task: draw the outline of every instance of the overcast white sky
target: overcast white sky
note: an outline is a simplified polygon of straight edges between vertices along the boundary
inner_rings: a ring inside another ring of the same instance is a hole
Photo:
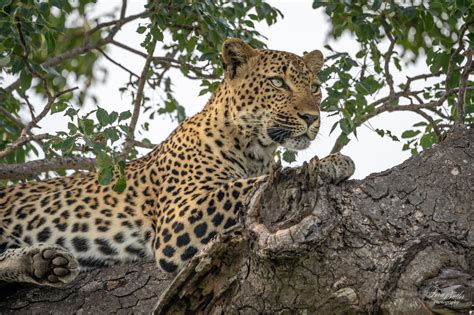
[[[323,47],[326,42],[329,24],[322,10],[312,10],[311,5],[312,1],[296,1],[268,1],[282,11],[284,18],[269,28],[265,23],[257,25],[257,29],[268,38],[267,43],[269,48],[289,51],[298,54],[315,49],[321,49],[326,55],[330,54]],[[343,149],[343,153],[352,157],[356,165],[355,178],[364,178],[370,173],[384,170],[400,163],[411,155],[407,152],[401,152],[402,143],[393,142],[386,137],[382,138],[366,126],[362,126],[358,131],[358,139],[353,138],[349,145]],[[93,92],[99,97],[99,105],[109,110],[121,111],[131,108],[132,101],[130,95],[123,95],[117,90],[128,81],[128,73],[102,58],[101,65],[109,69],[108,83],[95,85]],[[193,81],[183,78],[176,70],[174,84],[175,96],[186,109],[187,114],[191,115],[201,110],[208,99],[209,95],[198,97],[200,89],[198,81]],[[316,155],[322,158],[328,154],[338,134],[336,131],[330,136],[329,131],[333,123],[339,119],[334,117],[328,118],[323,113],[321,134],[311,147],[298,154],[298,165]],[[420,120],[413,115],[404,113],[382,115],[370,121],[372,128],[391,129],[397,136]],[[147,137],[154,143],[158,143],[165,139],[177,123],[166,117],[156,116],[150,124],[150,131],[142,135],[138,135],[137,138]],[[139,74],[145,59],[111,45],[108,54],[113,58],[135,72]],[[135,33],[139,22],[126,24],[116,37],[117,40],[139,49],[143,36]],[[94,17],[99,16],[106,12],[118,12],[121,0],[98,0],[98,4],[89,16]],[[66,122],[57,114],[44,120],[41,124],[43,128],[42,133],[48,131],[55,132],[65,128]],[[357,43],[347,35],[341,40],[329,43],[337,50],[355,53],[358,49]],[[146,1],[142,0],[129,1],[128,14],[141,12]],[[147,90],[147,94],[155,104],[161,104],[161,98]],[[421,72],[424,65],[418,65],[409,71],[417,74]],[[404,80],[406,74],[402,76],[395,73],[395,79]],[[86,106],[85,110],[91,110],[91,106]],[[383,92],[379,97],[384,96]]]

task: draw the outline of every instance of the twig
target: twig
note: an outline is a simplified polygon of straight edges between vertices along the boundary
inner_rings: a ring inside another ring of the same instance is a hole
[[[149,11],[144,11],[137,14],[131,15],[127,17],[122,17],[122,13],[124,12],[124,6],[122,6],[121,12],[121,16],[119,19],[102,23],[99,24],[94,27],[85,33],[86,38],[87,37],[91,35],[100,29],[104,28],[105,27],[116,25],[120,25],[119,27],[129,22],[145,16],[148,12]]]
[[[57,157],[59,158],[37,160],[19,164],[0,164],[0,179],[8,179],[12,180],[17,179],[24,179],[33,177],[38,174],[50,171],[56,171],[68,169],[81,170],[95,170],[95,159],[80,157]]]
[[[27,136],[29,135],[24,136],[20,136],[15,142],[10,144],[2,151],[0,151],[0,159],[4,157],[18,148],[32,141],[36,141],[53,138],[52,137],[52,136],[48,134],[38,134],[40,135],[35,135]]]
[[[148,73],[151,63],[153,59],[153,55],[156,45],[156,39],[154,39],[151,44],[150,50],[145,62],[139,81],[136,96],[134,102],[134,107],[130,123],[126,141],[125,141],[123,150],[120,156],[122,159],[126,159],[129,153],[133,146],[134,142],[134,134],[138,120],[142,103],[144,93],[144,87],[147,80]]]
[[[455,123],[458,125],[463,125],[464,121],[465,109],[464,110],[465,102],[466,90],[472,63],[472,50],[470,47],[465,53],[467,60],[460,78],[460,86],[458,95],[457,106],[457,113]]]
[[[425,80],[433,77],[437,77],[441,75],[443,72],[441,71],[439,71],[433,74],[432,73],[416,75],[417,76],[409,77],[407,75],[407,80],[404,86],[404,91],[408,91],[412,82],[419,80]]]
[[[139,78],[139,76],[130,70],[126,68],[126,67],[114,60],[104,52],[101,48],[97,48],[98,51],[107,59],[111,62],[127,72],[132,76]]]
[[[26,135],[29,131],[32,128],[37,125],[37,123],[43,119],[47,114],[57,98],[63,95],[71,92],[79,88],[77,87],[73,87],[57,93],[48,97],[48,101],[41,112],[33,119],[26,125],[22,131],[22,135]]]
[[[195,77],[188,76],[189,78],[194,79],[205,79],[214,80],[219,79],[219,77],[211,74],[207,74],[203,72],[203,68],[187,63],[180,61],[170,57],[158,56],[153,56],[153,62],[161,64],[175,68],[179,68],[186,67],[197,76]],[[143,52],[117,41],[114,39],[111,43],[121,48],[138,55],[145,58],[147,57],[147,54]]]
[[[386,80],[387,83],[390,90],[390,95],[394,95],[395,94],[394,87],[394,83],[393,78],[390,72],[390,65],[391,57],[394,52],[394,48],[396,42],[389,29],[385,26],[384,25],[384,29],[388,39],[389,39],[390,43],[389,47],[387,51],[384,55],[384,73]]]

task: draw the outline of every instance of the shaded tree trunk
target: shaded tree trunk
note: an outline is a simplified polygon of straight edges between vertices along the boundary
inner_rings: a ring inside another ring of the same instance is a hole
[[[473,257],[474,162],[473,131],[459,128],[454,131],[441,144],[387,171],[371,175],[364,180],[347,182],[338,186],[324,184],[324,178],[316,178],[313,162],[296,169],[277,170],[271,176],[270,182],[261,186],[248,202],[247,212],[242,219],[243,227],[217,239],[176,276],[171,277],[156,270],[151,262],[98,270],[81,274],[76,281],[64,289],[6,286],[0,288],[0,313],[116,313],[180,313],[184,312],[222,314],[242,313],[246,314],[269,313],[285,314],[372,313],[398,313],[429,314],[433,312],[468,313],[474,298]]]

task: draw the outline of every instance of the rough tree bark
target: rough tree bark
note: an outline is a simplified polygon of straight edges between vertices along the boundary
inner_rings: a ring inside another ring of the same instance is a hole
[[[324,179],[314,177],[314,163],[309,163],[300,168],[274,171],[269,183],[262,186],[251,198],[242,222],[243,227],[216,240],[175,277],[162,274],[150,263],[114,267],[81,274],[75,282],[63,290],[25,286],[5,286],[0,289],[0,313],[146,313],[169,314],[189,312],[195,313],[228,314],[238,313],[249,314],[266,313],[289,314],[365,313],[428,314],[435,312],[468,313],[474,298],[473,256],[474,162],[474,131],[458,128],[437,146],[387,171],[371,175],[362,181],[354,180],[337,186],[324,184]]]

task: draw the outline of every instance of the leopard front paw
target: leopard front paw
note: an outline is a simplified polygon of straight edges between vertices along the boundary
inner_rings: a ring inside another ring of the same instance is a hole
[[[325,177],[329,178],[331,182],[337,184],[349,178],[354,174],[355,170],[355,164],[351,158],[347,156],[343,155],[339,153],[335,153],[326,157],[320,161],[319,170],[321,174]]]

